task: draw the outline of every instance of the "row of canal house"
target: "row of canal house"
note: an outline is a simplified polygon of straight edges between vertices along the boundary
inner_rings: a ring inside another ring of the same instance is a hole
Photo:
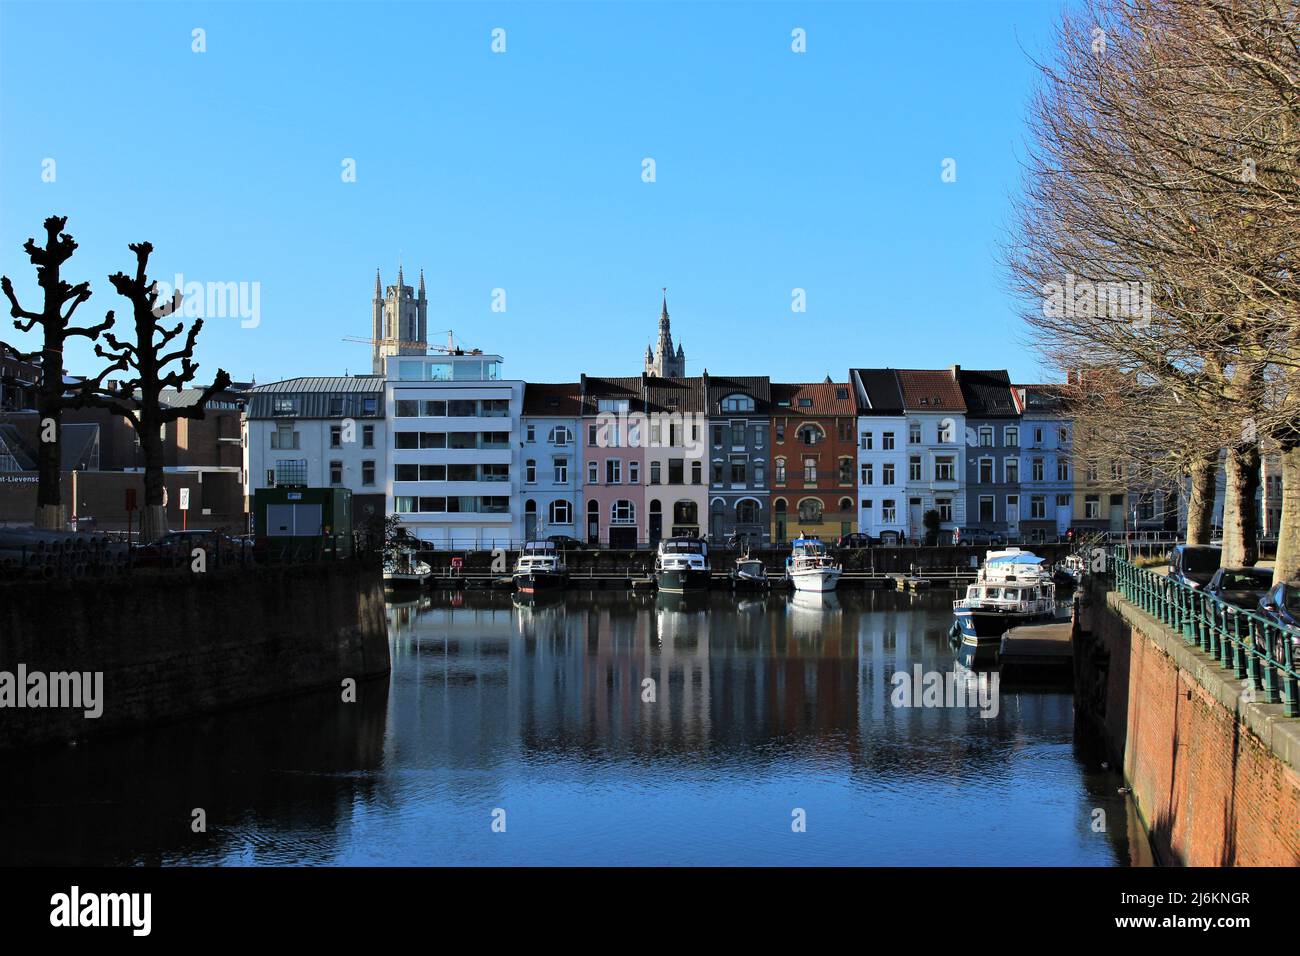
[[[256,485],[294,483],[349,486],[361,497],[359,514],[395,513],[416,535],[440,547],[495,547],[558,534],[609,547],[651,546],[668,535],[707,536],[718,542],[737,532],[754,545],[785,542],[803,533],[833,538],[856,530],[876,537],[888,530],[919,540],[927,511],[938,512],[942,530],[968,529],[1052,537],[1070,527],[1124,527],[1127,476],[1093,466],[1074,468],[1071,426],[1060,395],[1049,386],[1014,386],[1002,370],[853,368],[844,382],[780,383],[763,376],[582,376],[574,383],[529,383],[501,378],[501,356],[472,353],[386,357],[386,378],[362,376],[294,380],[253,388],[249,426],[250,482]]]

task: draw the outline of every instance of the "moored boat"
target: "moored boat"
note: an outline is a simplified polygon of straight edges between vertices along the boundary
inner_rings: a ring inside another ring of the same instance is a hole
[[[733,567],[729,573],[729,577],[733,590],[766,590],[770,585],[765,565],[761,559],[751,557],[744,553],[741,557],[737,558]]]
[[[568,569],[553,541],[526,542],[518,556],[512,575],[514,589],[521,594],[531,594],[562,589],[568,585]]]
[[[432,567],[418,558],[414,548],[400,547],[386,549],[383,565],[383,580],[385,588],[396,589],[423,588],[432,576]]]
[[[699,538],[687,537],[673,537],[661,541],[658,547],[655,564],[655,581],[659,590],[670,593],[681,593],[708,589],[711,579],[711,571],[706,543]]]
[[[1042,566],[1043,558],[1018,548],[988,551],[974,583],[968,586],[965,597],[953,602],[955,620],[952,636],[960,642],[959,660],[966,666],[995,658],[1003,633],[1014,627],[1054,617],[1056,613],[1055,586],[1051,575]]]
[[[786,563],[786,573],[797,591],[824,592],[835,590],[842,572],[840,565],[836,564],[819,538],[800,537],[792,543],[792,552]]]

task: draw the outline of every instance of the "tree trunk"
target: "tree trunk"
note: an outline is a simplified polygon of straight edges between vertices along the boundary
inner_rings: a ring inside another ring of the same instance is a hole
[[[38,487],[37,505],[34,521],[36,527],[41,529],[66,530],[66,512],[61,499],[61,424],[63,388],[62,352],[57,346],[51,347],[50,340],[52,333],[47,325],[46,346],[42,355],[41,381],[37,397],[38,419],[37,449]]]
[[[147,415],[142,416],[138,432],[144,464],[144,505],[141,511],[140,526],[140,543],[152,543],[169,531],[164,498],[164,451],[160,425]]]
[[[1300,442],[1281,445],[1279,455],[1281,463],[1282,497],[1275,565],[1274,584],[1300,578]]]
[[[1210,542],[1219,455],[1217,448],[1214,452],[1201,455],[1194,459],[1189,468],[1191,483],[1188,507],[1187,536],[1186,540],[1188,545],[1204,545]]]
[[[1258,518],[1256,496],[1259,489],[1260,452],[1257,444],[1241,444],[1229,449],[1226,465],[1222,567],[1251,566],[1258,559]]]

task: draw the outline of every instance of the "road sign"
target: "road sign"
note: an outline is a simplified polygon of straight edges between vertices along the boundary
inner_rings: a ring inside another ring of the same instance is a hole
[[[184,487],[179,490],[179,509],[185,511],[189,509],[190,489],[186,487]]]

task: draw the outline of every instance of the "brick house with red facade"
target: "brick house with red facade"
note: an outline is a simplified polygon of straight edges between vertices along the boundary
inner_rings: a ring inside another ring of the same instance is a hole
[[[771,383],[772,539],[775,544],[805,534],[829,541],[855,530],[857,521],[856,494],[856,405],[849,382],[832,382],[829,377],[824,382],[799,384]]]

